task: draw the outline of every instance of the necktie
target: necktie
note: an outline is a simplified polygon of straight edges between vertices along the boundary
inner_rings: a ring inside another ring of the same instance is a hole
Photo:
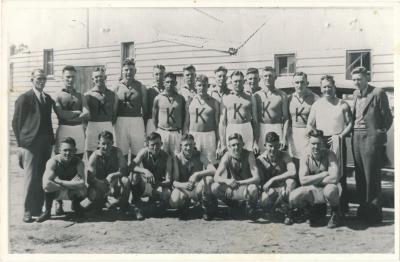
[[[45,103],[45,100],[44,95],[45,94],[41,93],[40,98],[40,103],[43,104]]]

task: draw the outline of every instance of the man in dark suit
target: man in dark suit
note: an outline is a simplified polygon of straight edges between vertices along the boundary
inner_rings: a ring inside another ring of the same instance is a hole
[[[24,213],[23,222],[32,222],[32,216],[39,216],[44,202],[44,193],[42,187],[42,178],[47,160],[50,158],[52,146],[54,143],[54,138],[51,117],[51,113],[54,102],[51,97],[43,92],[47,80],[46,75],[42,69],[35,69],[32,73],[31,81],[33,85],[32,89],[19,96],[15,103],[14,116],[12,121],[12,125],[19,148],[19,164],[24,170]]]
[[[356,181],[356,187],[358,199],[360,205],[357,212],[358,217],[369,224],[376,224],[382,222],[382,211],[380,202],[381,188],[381,176],[380,171],[383,164],[383,157],[385,154],[384,145],[387,140],[386,133],[391,126],[393,121],[393,117],[390,109],[387,95],[383,90],[372,86],[368,84],[368,71],[363,67],[357,67],[352,72],[352,79],[354,84],[357,89],[354,93],[353,118],[354,120],[354,131],[352,139],[352,146],[355,165]]]

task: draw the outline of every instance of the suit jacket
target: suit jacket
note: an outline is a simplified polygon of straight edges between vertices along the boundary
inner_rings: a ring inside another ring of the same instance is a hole
[[[38,134],[39,129],[41,121],[41,118],[45,118],[44,121],[45,127],[49,135],[50,135],[49,140],[54,145],[54,137],[51,117],[51,113],[54,103],[51,97],[47,94],[45,94],[45,102],[44,107],[43,114],[41,114],[40,103],[37,97],[32,89],[19,96],[15,103],[14,114],[12,122],[12,127],[19,147],[28,148],[32,143]]]
[[[393,121],[393,117],[390,108],[387,95],[384,90],[368,85],[367,96],[367,100],[364,108],[362,113],[364,117],[367,132],[369,136],[376,136],[378,141],[383,144],[386,143],[387,139],[386,132],[391,126]],[[354,91],[353,116],[354,121],[355,119],[355,115],[357,99],[361,96],[360,91],[358,89]]]

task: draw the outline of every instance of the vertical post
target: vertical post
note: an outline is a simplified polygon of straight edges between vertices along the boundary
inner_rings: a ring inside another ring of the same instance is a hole
[[[89,48],[89,28],[90,30],[89,23],[89,8],[87,8],[86,11],[86,47]]]

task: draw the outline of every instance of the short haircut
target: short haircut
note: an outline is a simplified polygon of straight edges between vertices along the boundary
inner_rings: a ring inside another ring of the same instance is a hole
[[[198,82],[204,83],[208,83],[209,79],[208,78],[206,75],[201,74],[197,76],[196,75],[195,81]]]
[[[333,76],[331,75],[323,75],[322,77],[321,75],[320,82],[321,84],[323,80],[329,81],[332,85],[335,85],[335,81]]]
[[[127,66],[131,66],[129,65],[135,66],[135,62],[133,58],[127,58],[123,60],[122,67]]]
[[[266,71],[273,72],[275,75],[276,73],[276,72],[275,68],[274,68],[270,66],[266,66],[262,68],[262,71]]]
[[[367,77],[369,76],[369,74],[368,70],[364,67],[360,66],[362,67],[357,67],[353,69],[351,73],[352,75],[355,74],[361,74]]]
[[[74,147],[76,147],[76,143],[74,139],[71,137],[65,137],[65,138],[61,140],[60,145],[63,143],[69,144],[70,145]]]
[[[31,74],[31,79],[32,81],[34,77],[36,72],[38,72],[38,73],[46,75],[43,69],[34,69]]]
[[[70,71],[77,72],[74,66],[70,65],[65,66],[62,70],[62,74],[63,73],[66,71]]]
[[[228,141],[230,141],[236,139],[242,142],[243,142],[243,138],[242,135],[241,135],[238,133],[234,133],[228,136]]]
[[[307,135],[308,135],[309,138],[313,137],[323,139],[324,135],[323,131],[318,129],[313,129],[309,131]]]
[[[295,72],[293,76],[293,78],[297,76],[304,76],[306,80],[308,79],[307,74],[301,71],[299,72]]]
[[[265,137],[265,143],[270,143],[279,142],[280,139],[278,134],[274,132],[268,132]]]
[[[189,66],[184,66],[183,69],[183,71],[196,71],[196,68],[192,65],[187,65]]]
[[[194,138],[192,134],[187,133],[183,135],[181,139],[181,142],[187,141],[191,140],[194,141]]]
[[[92,73],[96,72],[100,72],[105,73],[106,72],[105,68],[101,67],[96,67],[93,71]]]
[[[166,69],[164,65],[158,64],[153,66],[153,70],[156,69],[160,69],[161,71],[165,71]]]
[[[164,79],[169,78],[170,78],[176,82],[176,75],[172,72],[168,72],[164,75]]]
[[[249,68],[248,68],[246,72],[246,75],[250,74],[254,74],[259,75],[259,70],[256,68],[251,68],[253,67]]]
[[[146,137],[147,142],[157,140],[155,139],[160,139],[161,141],[161,135],[159,133],[155,132],[151,132],[147,137],[147,139]]]
[[[232,78],[234,76],[242,76],[240,77],[244,78],[244,74],[240,71],[238,70],[236,70],[232,72],[231,77]]]
[[[111,132],[104,130],[106,131],[101,131],[103,132],[99,133],[98,138],[99,141],[101,138],[111,140],[113,140],[113,134]]]
[[[219,71],[225,72],[225,74],[229,71],[223,66],[219,66],[218,68],[214,70],[214,73],[221,72]]]

